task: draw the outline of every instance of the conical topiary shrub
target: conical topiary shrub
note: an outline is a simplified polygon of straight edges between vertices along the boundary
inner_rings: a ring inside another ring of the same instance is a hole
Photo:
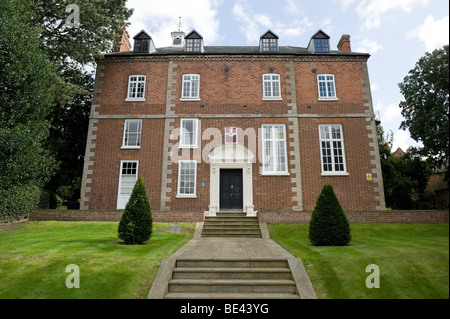
[[[316,205],[313,211],[309,227],[309,238],[312,244],[318,246],[342,246],[346,245],[351,241],[350,226],[348,221],[331,185],[324,185],[322,191],[317,200]]]
[[[118,237],[123,240],[127,244],[141,244],[150,239],[152,232],[152,219],[150,202],[147,196],[143,179],[140,178],[135,185],[129,200],[126,206],[118,227]]]

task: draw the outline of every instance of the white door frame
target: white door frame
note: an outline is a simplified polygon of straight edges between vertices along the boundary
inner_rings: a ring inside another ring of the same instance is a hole
[[[220,169],[243,169],[242,179],[243,177],[243,211],[249,216],[256,216],[257,211],[254,211],[253,198],[252,173],[252,164],[255,159],[254,154],[247,148],[239,144],[223,144],[213,149],[208,157],[210,162],[210,201],[209,210],[205,212],[205,216],[216,216],[216,214],[220,208]]]

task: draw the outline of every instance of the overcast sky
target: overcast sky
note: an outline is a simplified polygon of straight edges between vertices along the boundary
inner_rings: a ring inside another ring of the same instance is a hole
[[[195,28],[203,36],[205,45],[258,45],[259,37],[269,28],[280,37],[279,45],[306,47],[312,35],[321,29],[331,37],[330,44],[334,51],[342,34],[350,34],[352,51],[372,54],[368,63],[375,112],[379,111],[384,130],[394,132],[394,150],[399,147],[406,151],[407,147],[418,144],[410,138],[409,133],[399,129],[402,118],[398,104],[403,98],[399,90],[398,85],[424,54],[449,43],[449,0],[261,0],[128,0],[127,7],[136,9],[130,19],[131,25],[128,29],[131,37],[143,29],[151,35],[156,47],[170,46],[171,40],[170,32],[176,30],[180,15],[182,22],[181,29],[187,33]]]

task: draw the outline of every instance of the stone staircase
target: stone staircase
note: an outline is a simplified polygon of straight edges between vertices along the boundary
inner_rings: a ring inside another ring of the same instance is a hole
[[[216,216],[213,217],[209,216],[205,217],[202,233],[201,237],[237,237],[258,238],[262,238],[259,222],[257,217],[247,217],[246,213],[230,211],[231,212],[218,212]]]
[[[263,259],[265,258],[241,259],[219,259],[198,258],[194,259],[178,259],[172,273],[172,278],[169,280],[168,289],[164,299],[300,299],[287,259],[279,258]]]

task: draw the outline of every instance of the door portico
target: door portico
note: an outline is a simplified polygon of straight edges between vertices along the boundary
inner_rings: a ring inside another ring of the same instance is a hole
[[[232,170],[242,170],[242,210],[249,216],[256,216],[256,211],[254,211],[253,198],[252,173],[252,164],[255,158],[254,154],[247,148],[239,144],[227,144],[218,146],[212,150],[208,157],[210,162],[210,201],[209,210],[205,212],[205,216],[216,216],[216,214],[220,209],[220,195],[221,189],[220,185],[221,177],[221,170],[231,169]]]

